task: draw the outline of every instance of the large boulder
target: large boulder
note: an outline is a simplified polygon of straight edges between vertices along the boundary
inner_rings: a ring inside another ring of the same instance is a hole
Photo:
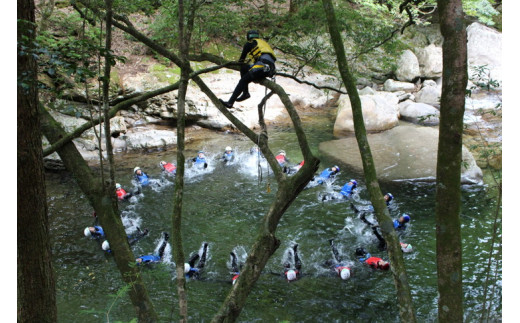
[[[397,63],[397,68],[395,72],[396,76],[399,81],[411,81],[420,76],[420,67],[418,59],[416,55],[410,50],[405,50],[401,55]]]
[[[438,137],[438,129],[433,127],[425,127],[403,122],[399,126],[384,132],[373,134],[367,134],[377,172],[378,178],[385,181],[406,180],[434,181],[436,177],[436,172]],[[361,172],[363,171],[359,150],[355,137],[349,137],[320,143],[319,148],[320,153],[349,165]],[[482,171],[477,165],[471,153],[464,147],[461,179],[464,184],[481,184],[483,177]]]
[[[433,43],[428,46],[417,50],[417,56],[419,63],[421,76],[427,78],[434,78],[442,76],[442,48],[434,45]]]
[[[468,43],[467,41],[469,75],[471,79],[474,72],[473,67],[486,65],[489,70],[490,78],[502,82],[502,76],[501,66],[502,60],[502,34],[495,30],[476,22],[467,27]]]
[[[391,129],[399,124],[398,98],[395,94],[387,92],[378,92],[374,95],[360,95],[364,121],[366,130],[370,132],[376,132]],[[334,126],[334,135],[339,136],[343,136],[348,134],[354,132],[354,128],[352,110],[349,97],[343,94],[338,101],[338,110],[336,120]]]
[[[121,136],[121,139],[126,141],[126,147],[131,150],[135,149],[163,148],[169,146],[177,145],[177,137],[175,131],[163,130],[148,129],[144,128],[145,129],[136,128],[135,131],[129,131],[125,136]],[[121,145],[119,142],[119,146]]]
[[[403,120],[422,125],[431,126],[438,125],[439,123],[440,112],[434,107],[430,105],[422,103],[417,103],[410,100],[406,100],[406,101],[399,103],[399,109],[401,117]]]
[[[424,103],[436,107],[440,107],[441,90],[442,88],[436,84],[436,82],[432,80],[426,80],[423,84],[421,89],[415,96],[416,102],[420,103]]]
[[[415,84],[407,82],[396,81],[391,79],[387,79],[389,80],[386,80],[383,86],[384,86],[384,91],[390,92],[394,92],[401,91],[408,92],[410,93],[415,91]]]

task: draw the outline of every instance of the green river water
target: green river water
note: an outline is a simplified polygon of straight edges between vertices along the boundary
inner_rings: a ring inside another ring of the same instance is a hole
[[[320,192],[338,189],[351,178],[358,179],[359,187],[355,199],[358,204],[368,203],[367,191],[361,174],[340,163],[342,170],[332,186],[325,185],[303,191],[282,218],[276,233],[282,244],[268,263],[239,318],[240,322],[399,322],[396,294],[391,273],[371,270],[354,261],[354,248],[362,246],[374,255],[388,259],[387,253],[378,251],[375,239],[370,229],[359,220],[349,207],[349,202],[322,202],[317,199]],[[243,257],[255,240],[257,229],[269,207],[277,184],[264,167],[260,183],[257,164],[249,159],[250,142],[241,135],[208,132],[204,139],[189,143],[187,156],[195,156],[196,150],[205,149],[211,164],[204,173],[187,168],[183,220],[183,236],[186,256],[198,250],[204,241],[209,242],[209,257],[201,280],[187,282],[190,321],[209,322],[232,287],[229,267],[229,252],[234,249]],[[54,265],[56,275],[59,322],[129,322],[136,316],[129,299],[121,290],[124,286],[111,255],[104,253],[97,242],[84,237],[83,229],[93,223],[92,208],[67,172],[47,173],[47,187]],[[395,209],[391,214],[395,218],[403,212],[411,215],[412,220],[401,240],[412,244],[415,252],[404,255],[418,322],[435,322],[437,314],[437,297],[435,243],[434,183],[391,182],[381,184],[383,192],[393,192]],[[120,204],[124,223],[150,229],[149,235],[132,247],[136,257],[153,252],[162,231],[171,231],[171,213],[174,188],[173,178],[163,177],[158,164],[160,160],[176,162],[175,150],[161,150],[153,152],[116,155],[117,174],[116,179],[129,192],[132,188],[132,169],[139,165],[155,182],[138,197]],[[463,192],[462,222],[465,319],[469,322],[480,320],[496,204],[496,195],[486,186],[465,186]],[[170,248],[167,247],[164,264],[142,268],[142,274],[161,322],[179,321],[174,267]],[[491,269],[487,298],[492,301],[489,321],[500,321],[502,313],[502,285],[501,226],[499,222],[499,229]],[[321,159],[319,171],[339,162],[321,157],[317,149],[319,142],[333,139],[331,122],[325,117],[314,121],[305,129],[313,150]],[[274,126],[268,131],[272,150],[285,149],[292,162],[300,162],[301,158],[294,135],[290,127]],[[282,278],[284,253],[293,243],[298,243],[304,276],[296,282],[288,283]],[[327,241],[334,238],[344,258],[351,260],[352,277],[344,282],[322,264],[333,257]],[[234,164],[224,165],[217,160],[227,145],[235,149],[238,159]],[[269,181],[272,191],[268,193],[266,188]]]

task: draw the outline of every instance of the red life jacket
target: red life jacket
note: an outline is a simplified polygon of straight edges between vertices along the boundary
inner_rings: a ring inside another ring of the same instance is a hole
[[[170,163],[166,163],[168,164],[163,165],[164,168],[167,172],[172,173],[176,170],[176,166]]]
[[[280,154],[281,155],[278,155],[275,157],[279,164],[282,164],[286,162],[286,160],[285,156]]]
[[[236,284],[235,283],[239,276],[239,274],[237,274],[233,276],[232,280],[232,284]]]
[[[371,257],[367,259],[366,258],[365,263],[368,265],[374,268],[376,268],[378,267],[377,263],[383,259],[381,258],[375,257]]]
[[[123,200],[126,194],[127,194],[125,190],[121,188],[119,189],[117,189],[116,192],[117,195],[119,200]]]

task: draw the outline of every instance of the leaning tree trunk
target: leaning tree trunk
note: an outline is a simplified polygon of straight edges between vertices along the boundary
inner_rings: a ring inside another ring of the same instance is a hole
[[[73,143],[69,142],[62,147],[57,151],[67,170],[71,172],[78,185],[87,198],[94,209],[106,234],[107,239],[110,243],[111,250],[124,282],[130,286],[129,291],[129,295],[137,316],[139,322],[157,322],[157,316],[154,309],[137,267],[132,265],[135,263],[135,258],[130,248],[121,218],[113,206],[112,200],[112,196],[108,196],[103,189],[103,183],[94,177],[90,168],[81,155]],[[40,114],[42,117],[42,131],[50,143],[53,143],[66,135],[60,124],[56,122],[44,107],[40,105]]]
[[[17,52],[18,56],[17,85],[17,278],[18,322],[57,322],[57,312],[55,290],[55,280],[52,265],[45,183],[41,141],[40,120],[38,112],[37,63],[31,52],[32,45],[36,35],[35,25],[34,4],[33,0],[18,0],[17,4],[18,32],[18,45]],[[22,50],[21,44],[29,48]]]
[[[437,268],[439,298],[438,307],[438,316],[439,322],[463,322],[462,261],[461,231],[460,224],[461,196],[461,170],[463,121],[465,102],[465,91],[468,79],[467,70],[467,37],[461,0],[438,1],[441,33],[444,39],[443,48],[443,72],[437,163],[436,204],[436,224]]]
[[[416,320],[410,291],[401,250],[398,238],[396,234],[378,182],[374,163],[366,134],[363,117],[361,103],[357,90],[354,78],[350,72],[348,66],[341,36],[339,30],[331,0],[322,0],[329,27],[329,31],[336,54],[340,73],[348,93],[352,108],[355,132],[356,137],[361,155],[366,183],[370,195],[370,199],[375,210],[376,216],[381,228],[383,236],[386,241],[395,285],[399,302],[399,311],[402,321],[407,322],[415,322]]]

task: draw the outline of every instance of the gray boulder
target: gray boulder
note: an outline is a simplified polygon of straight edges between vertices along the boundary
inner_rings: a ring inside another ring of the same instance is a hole
[[[474,73],[473,67],[480,66],[486,65],[489,70],[489,77],[500,82],[502,81],[502,34],[495,30],[475,22],[467,27],[467,31],[468,41],[467,45],[468,49],[468,66],[470,79],[477,81],[471,78]]]
[[[430,105],[423,103],[418,103],[408,100],[403,102],[399,103],[399,109],[401,117],[403,120],[422,125],[431,126],[438,125],[439,123],[440,112],[434,107]]]
[[[420,67],[418,59],[416,55],[410,50],[405,50],[401,55],[397,63],[398,67],[395,72],[396,76],[399,81],[411,81],[420,76]]]
[[[436,81],[428,80],[423,83],[423,86],[419,92],[415,96],[416,102],[421,103],[429,104],[435,107],[440,107],[441,87],[437,86]]]
[[[438,136],[438,129],[433,127],[425,127],[403,122],[399,126],[387,131],[368,135],[368,139],[374,160],[378,179],[385,181],[411,180],[416,181],[435,181],[436,171]],[[363,170],[358,146],[355,137],[352,137],[319,143],[319,151],[328,157],[349,165],[362,172]],[[477,165],[471,153],[464,147],[463,152],[463,162],[461,179],[463,184],[481,184],[483,177],[482,171]]]
[[[134,131],[128,132],[125,136],[121,136],[120,140],[121,139],[126,141],[126,147],[131,150],[140,149],[158,148],[176,145],[177,141],[177,137],[175,131],[164,130],[160,130],[140,129],[138,128]]]
[[[417,50],[417,56],[419,63],[421,76],[427,78],[434,78],[442,76],[442,48],[438,47],[431,43],[430,45],[424,48]]]
[[[415,84],[407,82],[396,81],[391,79],[387,79],[384,84],[384,91],[390,92],[394,92],[401,91],[408,92],[410,93],[415,91]]]
[[[378,92],[374,95],[360,95],[361,102],[366,130],[372,132],[387,130],[397,126],[399,122],[398,99],[395,94],[387,92]],[[343,136],[348,134],[354,132],[353,116],[349,97],[346,95],[341,95],[338,101],[338,110],[336,120],[334,126],[334,134],[337,136]]]

